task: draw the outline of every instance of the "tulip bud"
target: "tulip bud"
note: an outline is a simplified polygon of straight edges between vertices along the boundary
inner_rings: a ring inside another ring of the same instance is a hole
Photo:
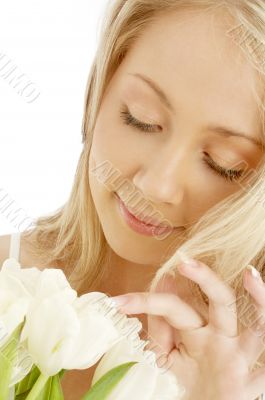
[[[185,392],[184,387],[179,384],[175,376],[171,371],[157,367],[155,354],[151,351],[143,350],[139,340],[133,340],[125,338],[110,349],[101,359],[97,367],[93,377],[92,384],[96,383],[103,375],[113,368],[121,364],[131,361],[138,361],[138,363],[132,366],[123,379],[118,384],[108,397],[107,400],[133,400],[137,399],[146,400],[178,400],[182,398]]]

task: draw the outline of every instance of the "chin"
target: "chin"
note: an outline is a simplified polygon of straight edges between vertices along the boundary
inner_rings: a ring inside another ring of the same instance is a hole
[[[111,249],[120,257],[127,260],[132,263],[138,264],[159,265],[165,261],[170,245],[170,241],[169,237],[159,241],[155,236],[144,236],[132,230],[124,221],[119,211],[118,202],[115,191],[110,192],[110,191],[93,179],[90,182],[91,192],[95,206],[101,225],[106,240]]]

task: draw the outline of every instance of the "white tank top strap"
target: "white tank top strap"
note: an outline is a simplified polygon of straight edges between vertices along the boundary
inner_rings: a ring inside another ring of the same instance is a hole
[[[11,235],[10,241],[9,258],[15,258],[19,263],[20,249],[20,232],[16,232],[12,234]]]

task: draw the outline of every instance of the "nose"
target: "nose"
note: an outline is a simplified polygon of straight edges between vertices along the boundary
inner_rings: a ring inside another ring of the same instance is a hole
[[[146,198],[155,203],[166,203],[175,205],[182,202],[184,195],[184,183],[189,179],[183,158],[183,152],[175,152],[172,156],[172,148],[168,151],[160,152],[159,155],[155,155],[151,160],[146,161],[134,176],[133,181],[134,185],[141,191]]]

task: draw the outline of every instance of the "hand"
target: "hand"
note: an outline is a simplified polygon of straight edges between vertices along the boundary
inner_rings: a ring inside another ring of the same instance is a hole
[[[186,388],[185,400],[254,400],[265,391],[265,367],[251,371],[251,368],[264,350],[264,344],[259,330],[261,325],[257,323],[251,327],[245,327],[239,336],[238,331],[238,318],[236,310],[236,298],[233,289],[221,280],[215,272],[201,262],[197,261],[198,267],[188,265],[183,263],[178,266],[179,273],[189,279],[197,283],[208,298],[209,302],[207,320],[202,315],[173,292],[175,278],[166,275],[155,292],[147,292],[129,293],[124,296],[118,296],[114,299],[123,298],[124,305],[120,306],[120,311],[129,314],[148,314],[148,333],[151,338],[161,345],[163,349],[167,352],[170,368],[176,375],[178,379]],[[243,277],[244,287],[252,297],[255,308],[255,320],[262,318],[265,313],[265,285],[261,279],[256,279],[249,269],[245,269]],[[265,324],[261,333],[265,334]]]

